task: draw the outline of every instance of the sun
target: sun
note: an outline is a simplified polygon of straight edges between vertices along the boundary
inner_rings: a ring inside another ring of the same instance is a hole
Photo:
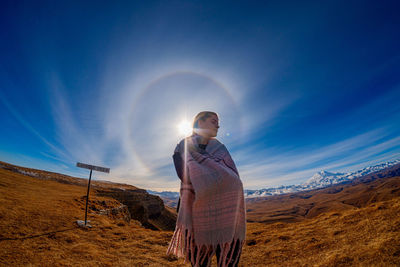
[[[177,126],[179,133],[180,134],[185,136],[189,136],[192,132],[193,129],[191,124],[190,122],[186,120],[182,120]]]

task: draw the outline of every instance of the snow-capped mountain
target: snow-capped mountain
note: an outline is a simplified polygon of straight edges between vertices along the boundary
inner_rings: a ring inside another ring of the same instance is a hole
[[[255,190],[244,190],[245,198],[252,198],[291,193],[307,190],[322,188],[328,186],[339,183],[349,181],[362,176],[378,171],[391,167],[397,164],[400,164],[400,160],[396,160],[372,166],[369,166],[360,170],[354,172],[344,173],[336,173],[325,171],[321,171],[315,174],[309,179],[305,182],[299,185],[280,186],[280,187]]]
[[[301,185],[308,185],[314,188],[315,187],[319,187],[326,186],[346,181],[347,174],[343,173],[334,173],[326,171],[320,171],[312,176],[311,178]]]
[[[149,190],[145,190],[150,194],[157,195],[161,197],[169,198],[174,199],[176,198],[177,200],[179,197],[179,192],[165,191],[161,192]]]
[[[305,182],[301,184],[297,185],[280,186],[280,187],[260,189],[256,190],[244,190],[244,194],[246,198],[253,198],[290,193],[321,188],[335,184],[343,182],[352,180],[356,178],[378,171],[391,167],[397,164],[400,164],[400,160],[396,160],[372,166],[369,166],[360,170],[354,172],[342,173],[337,173],[325,171],[321,171],[315,174]],[[160,192],[150,190],[146,190],[151,194],[160,196],[164,201],[168,201],[172,203],[171,206],[176,206],[177,202],[179,198],[179,192],[172,192],[168,191]]]

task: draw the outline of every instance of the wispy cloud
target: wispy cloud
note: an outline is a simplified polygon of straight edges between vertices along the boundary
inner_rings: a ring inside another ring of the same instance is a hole
[[[269,153],[262,155],[262,153],[254,151],[251,157],[251,151],[247,151],[243,153],[237,153],[236,157],[239,162],[243,162],[239,167],[245,184],[249,187],[258,187],[278,186],[284,184],[288,184],[299,183],[309,178],[315,173],[322,170],[337,171],[349,171],[364,167],[368,164],[375,163],[385,160],[397,159],[399,153],[392,152],[399,148],[400,142],[400,137],[394,137],[387,139],[390,134],[385,128],[379,128],[366,133],[349,138],[336,143],[314,149],[301,148],[283,152],[274,155]],[[263,159],[265,160],[256,160],[250,163],[247,158]],[[392,151],[385,153],[389,149]]]
[[[41,141],[51,149],[55,151],[64,157],[68,157],[67,156],[63,150],[55,145],[49,141],[37,130],[15,109],[13,107],[6,98],[7,97],[3,96],[0,92],[0,100],[1,102],[7,109],[18,122],[37,138]]]
[[[53,98],[52,112],[58,128],[59,141],[71,159],[111,167],[111,175],[99,174],[95,177],[118,182],[130,183],[140,187],[158,190],[178,190],[179,182],[172,167],[166,169],[162,166],[172,166],[171,156],[174,148],[181,138],[176,127],[182,119],[190,120],[199,110],[213,110],[221,114],[222,124],[220,139],[233,148],[239,140],[240,132],[245,133],[250,140],[260,125],[281,116],[283,111],[301,96],[295,95],[279,100],[271,100],[270,105],[248,107],[245,113],[240,107],[246,105],[231,96],[229,91],[217,79],[203,73],[180,71],[162,73],[155,71],[157,75],[143,74],[140,79],[132,79],[124,86],[110,94],[111,89],[103,88],[102,93],[111,97],[101,97],[102,101],[96,114],[94,130],[84,121],[78,119],[71,108],[82,103],[69,103],[64,93],[66,89],[60,80],[54,79],[52,84]],[[332,171],[347,170],[385,158],[391,159],[396,155],[393,151],[385,153],[388,149],[392,149],[399,145],[399,137],[390,137],[394,129],[386,125],[328,145],[317,147],[296,147],[288,150],[280,147],[267,147],[254,143],[233,153],[246,188],[256,188],[298,183],[310,177],[316,172],[324,169]],[[236,139],[225,136],[229,131]],[[55,152],[57,158],[63,158],[62,154]],[[242,124],[238,124],[238,117],[242,118]],[[245,102],[246,97],[242,95],[240,99]],[[110,87],[112,82],[106,82]]]
[[[160,167],[172,164],[171,156],[176,145],[182,137],[177,130],[177,125],[184,119],[190,121],[196,113],[202,110],[213,110],[219,113],[224,124],[225,132],[229,132],[234,135],[237,130],[238,105],[228,90],[216,79],[203,73],[181,71],[177,70],[157,76],[145,75],[150,80],[139,80],[123,87],[119,91],[114,89],[108,101],[104,101],[97,111],[94,119],[95,129],[90,128],[87,122],[79,118],[72,108],[85,104],[79,99],[74,99],[74,103],[70,103],[65,93],[68,89],[55,74],[50,85],[52,94],[52,114],[57,127],[57,137],[61,145],[72,159],[89,163],[110,166],[112,171],[110,176],[100,174],[96,177],[112,180],[128,182],[150,188],[158,188],[165,187],[177,189],[179,185],[177,180],[169,182],[174,174],[160,171]],[[103,88],[103,93],[110,94],[107,90]],[[110,150],[115,151],[110,159]],[[56,157],[63,157],[56,153]]]
[[[1,101],[19,122],[49,147],[52,153],[40,152],[44,157],[60,162],[60,171],[70,174],[82,172],[71,167],[78,161],[111,167],[111,175],[97,173],[96,178],[126,183],[153,190],[179,190],[179,181],[175,176],[171,158],[173,150],[181,137],[175,128],[182,119],[190,120],[199,110],[214,110],[220,114],[222,127],[219,138],[233,148],[240,142],[240,134],[245,133],[249,140],[257,133],[259,126],[280,117],[283,111],[300,97],[296,94],[279,101],[275,99],[263,106],[250,106],[243,103],[246,99],[245,95],[235,99],[223,83],[205,73],[178,71],[143,75],[138,80],[130,80],[128,84],[117,90],[110,91],[111,82],[107,82],[101,91],[104,95],[96,110],[89,114],[95,114],[93,120],[81,117],[74,108],[81,106],[81,112],[87,112],[83,106],[86,99],[69,99],[66,95],[68,89],[55,73],[50,80],[49,87],[51,94],[51,111],[56,127],[57,146],[49,142],[36,130],[1,96]],[[246,188],[256,188],[298,183],[307,179],[319,170],[347,171],[384,160],[389,160],[398,157],[400,137],[395,136],[396,127],[389,123],[370,131],[350,137],[328,145],[317,147],[306,146],[289,149],[278,147],[267,147],[258,143],[252,143],[232,153],[237,164]],[[387,96],[376,101],[387,101]],[[227,137],[226,133],[232,134],[235,138]],[[237,118],[241,118],[242,122],[238,124]],[[242,108],[247,106],[246,113]]]
[[[289,8],[283,5],[252,7],[217,5],[206,10],[202,6],[186,5],[177,8],[167,4],[155,8],[137,5],[133,8],[111,8],[107,5],[99,5],[96,17],[88,13],[89,19],[80,20],[82,8],[79,4],[56,9],[52,15],[45,15],[37,22],[35,7],[17,11],[35,23],[22,24],[16,15],[4,17],[13,32],[5,46],[0,82],[6,93],[0,95],[0,103],[26,130],[24,136],[33,136],[27,141],[31,153],[51,162],[51,168],[59,167],[61,172],[87,174],[74,166],[77,161],[110,167],[111,174],[95,174],[97,178],[129,183],[148,189],[179,190],[179,181],[172,166],[171,154],[182,137],[175,127],[182,120],[189,120],[201,110],[214,110],[220,115],[221,126],[218,138],[229,148],[241,174],[245,187],[252,188],[301,182],[320,170],[347,171],[380,161],[397,157],[399,153],[399,85],[394,70],[398,69],[398,49],[395,44],[396,31],[378,31],[389,22],[397,23],[389,16],[382,22],[380,17],[371,16],[371,25],[378,25],[366,31],[342,27],[342,21],[352,21],[354,26],[374,12],[347,12],[340,22],[326,15],[343,9],[336,5],[325,7],[309,4],[307,19],[295,7]],[[5,97],[10,95],[22,102],[15,105]],[[64,21],[73,17],[76,24],[64,25]],[[211,17],[221,10],[226,11],[226,16]],[[378,37],[379,42],[370,42],[371,33]],[[29,91],[36,99],[23,99]],[[13,136],[12,126],[3,138]],[[39,121],[44,114],[53,121]],[[375,7],[366,5],[365,10],[373,11]],[[328,34],[323,30],[328,27],[334,29]],[[246,16],[245,20],[234,20],[238,16]],[[75,25],[82,25],[81,30],[76,31]],[[42,167],[44,162],[32,161]],[[352,42],[347,42],[348,36],[352,36]],[[328,43],[330,53],[325,52]],[[357,6],[348,6],[357,11]],[[12,142],[19,141],[16,135]],[[27,118],[37,118],[37,122]]]

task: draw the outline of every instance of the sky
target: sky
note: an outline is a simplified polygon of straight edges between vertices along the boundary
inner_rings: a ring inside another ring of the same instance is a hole
[[[141,188],[159,191],[178,191],[180,184],[173,165],[172,155],[176,145],[184,136],[177,127],[183,120],[190,121],[199,111],[210,110],[218,113],[220,120],[218,139],[226,145],[237,166],[245,189],[256,189],[303,183],[318,171],[347,172],[400,158],[400,21],[398,1],[3,1],[0,16],[0,161],[87,178],[90,171],[76,167],[76,161],[111,168],[110,174],[95,172],[93,178],[131,184]]]

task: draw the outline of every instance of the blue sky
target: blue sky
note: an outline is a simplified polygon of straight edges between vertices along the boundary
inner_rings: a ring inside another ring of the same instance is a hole
[[[146,189],[178,191],[179,185],[172,163],[172,152],[182,136],[176,126],[183,120],[190,120],[200,110],[214,110],[220,115],[219,140],[227,146],[238,167],[245,188],[252,189],[302,183],[320,170],[337,171],[353,171],[373,164],[400,158],[400,33],[399,4],[394,1],[266,1],[262,2],[240,1],[83,1],[55,1],[41,2],[5,1],[0,12],[0,123],[0,160],[30,167],[44,169],[87,178],[88,172],[74,166],[78,161],[112,168],[110,174],[95,173],[95,178],[132,184]]]

